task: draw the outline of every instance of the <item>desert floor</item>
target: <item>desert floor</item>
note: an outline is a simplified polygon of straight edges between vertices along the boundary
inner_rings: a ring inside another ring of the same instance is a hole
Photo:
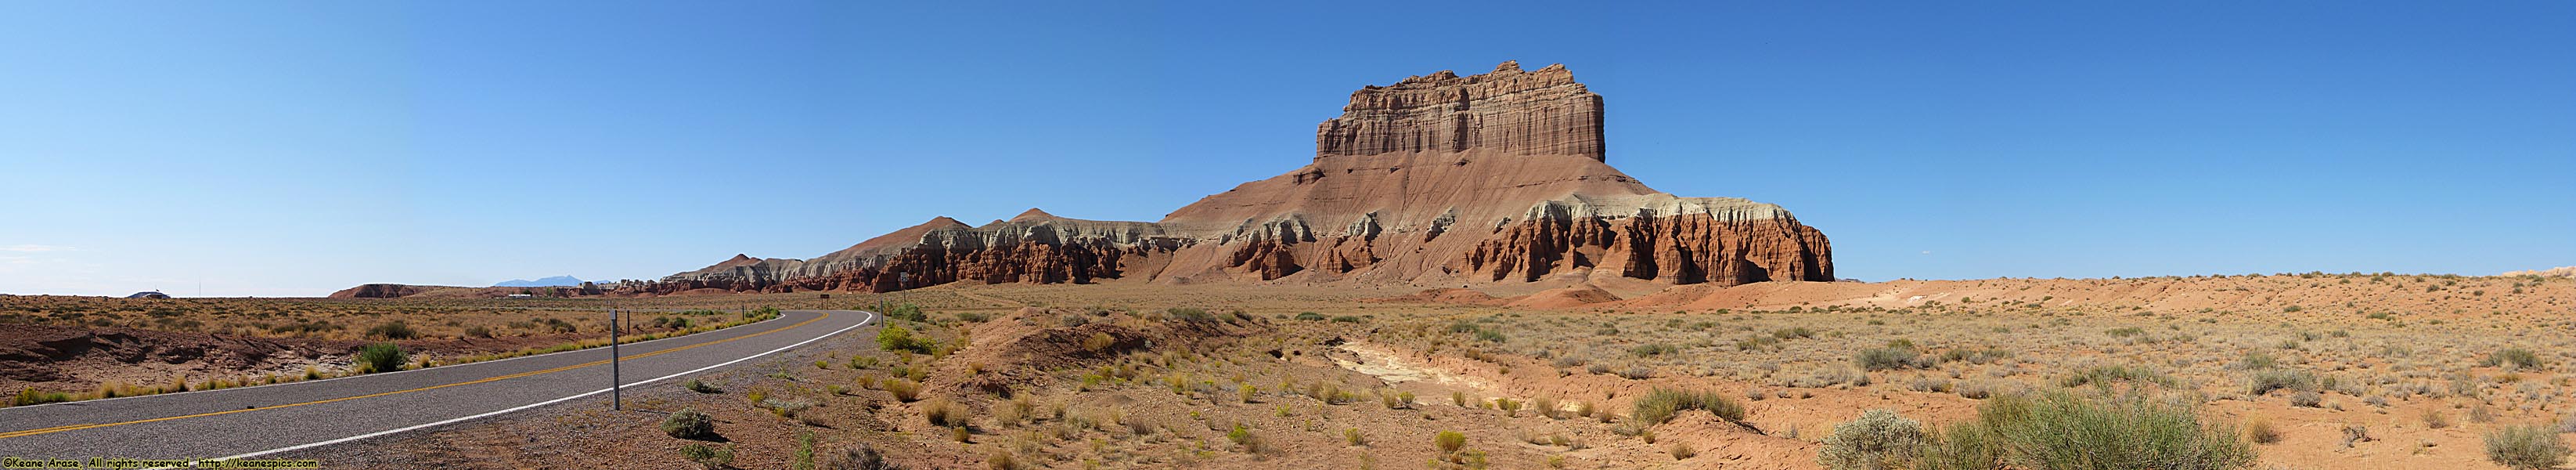
[[[1418,468],[1818,468],[1818,443],[1864,411],[1883,408],[1934,427],[1970,419],[1994,397],[2063,390],[2081,393],[2148,393],[2190,401],[2211,429],[2254,436],[2261,468],[2503,468],[2486,460],[2480,435],[2504,425],[2537,424],[2568,431],[2576,349],[2576,278],[2308,274],[2112,280],[2014,279],[1864,283],[1767,283],[1725,288],[1628,289],[1593,287],[1486,293],[1286,286],[1027,285],[949,286],[887,294],[754,294],[633,299],[539,299],[544,310],[515,315],[506,300],[320,301],[302,309],[382,311],[436,329],[421,341],[459,341],[463,325],[509,325],[515,316],[568,315],[612,302],[631,308],[855,307],[917,305],[920,317],[889,322],[928,344],[890,350],[873,334],[850,334],[782,357],[701,377],[698,391],[665,382],[629,394],[630,411],[610,413],[603,403],[568,403],[473,424],[301,451],[335,468],[591,468],[695,468],[680,450],[691,445],[730,450],[732,468],[795,468],[802,460],[828,466],[865,447],[906,468]],[[1740,422],[1690,410],[1660,424],[1637,419],[1635,399],[1657,389],[1714,392],[1744,407]],[[718,437],[680,440],[656,428],[666,414],[684,407],[714,415]],[[90,313],[119,327],[154,328],[148,308],[140,315]],[[1444,430],[1465,437],[1455,451],[1434,445]],[[14,300],[0,314],[31,314]]]

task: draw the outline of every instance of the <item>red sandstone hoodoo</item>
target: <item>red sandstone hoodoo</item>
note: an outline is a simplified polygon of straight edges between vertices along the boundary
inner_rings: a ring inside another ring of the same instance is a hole
[[[1674,284],[1834,280],[1828,238],[1775,205],[1733,198],[1685,198],[1655,191],[1606,164],[1602,101],[1559,64],[1529,72],[1508,61],[1489,73],[1462,77],[1446,71],[1355,91],[1342,115],[1318,124],[1316,158],[1302,168],[1206,197],[1151,223],[1067,219],[1036,210],[976,227],[943,217],[809,260],[736,258],[707,268],[620,287],[624,291],[659,294],[709,288],[742,291],[858,290],[885,292],[950,283],[1239,282],[1360,282],[1436,286],[1627,278]]]

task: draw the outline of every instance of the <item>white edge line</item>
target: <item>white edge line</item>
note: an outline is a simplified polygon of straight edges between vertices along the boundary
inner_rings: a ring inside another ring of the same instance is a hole
[[[79,400],[20,406],[0,407],[0,413],[5,413],[9,410],[29,409],[47,406],[97,403],[118,400],[181,395],[189,393],[216,392],[264,387],[318,383],[351,378],[392,376],[397,374],[453,367],[461,367],[497,363],[513,360],[592,351],[608,347],[604,345],[548,353],[527,355],[498,359],[424,368],[416,368],[390,372],[350,375],[320,379],[294,381],[206,390],[196,390],[85,400]],[[625,345],[635,345],[696,336],[700,334],[721,332],[737,328],[763,324],[785,318],[783,312],[778,318],[701,332],[620,344]]]
[[[458,418],[324,441],[242,454],[213,460],[233,460],[353,441],[504,414],[610,392],[609,387],[598,390],[527,405]],[[860,311],[870,316],[858,324],[814,338],[765,352],[697,369],[631,383],[631,385],[641,385],[706,371],[778,353],[862,327],[876,320],[877,313]]]

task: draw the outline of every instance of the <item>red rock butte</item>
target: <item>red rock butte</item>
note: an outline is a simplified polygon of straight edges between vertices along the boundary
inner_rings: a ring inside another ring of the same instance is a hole
[[[1507,61],[1488,73],[1464,77],[1445,71],[1354,91],[1342,114],[1318,124],[1315,158],[1303,167],[1203,198],[1153,222],[1092,221],[1058,217],[1036,209],[974,227],[944,216],[811,259],[758,259],[742,256],[702,269],[618,286],[629,293],[662,294],[707,289],[738,291],[893,291],[952,283],[1360,283],[1444,287],[1514,283],[1584,284],[1598,282],[1735,285],[1768,281],[1833,281],[1829,240],[1778,206],[1734,198],[1690,198],[1657,192],[1606,164],[1602,101],[1559,64],[1528,72]]]

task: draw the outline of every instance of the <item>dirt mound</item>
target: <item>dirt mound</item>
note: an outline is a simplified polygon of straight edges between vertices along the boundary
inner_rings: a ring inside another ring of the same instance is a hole
[[[1200,350],[1214,342],[1229,341],[1271,330],[1269,323],[1255,316],[1208,312],[1204,317],[1191,314],[1137,313],[1100,310],[1079,310],[1027,307],[1012,314],[987,321],[975,326],[972,344],[944,363],[960,369],[934,378],[928,388],[961,395],[1000,394],[1049,380],[1048,371],[1092,366],[1131,353]]]
[[[1510,300],[1506,305],[1515,307],[1536,308],[1561,308],[1585,306],[1617,301],[1621,299],[1611,293],[1596,286],[1586,284],[1546,290]]]

